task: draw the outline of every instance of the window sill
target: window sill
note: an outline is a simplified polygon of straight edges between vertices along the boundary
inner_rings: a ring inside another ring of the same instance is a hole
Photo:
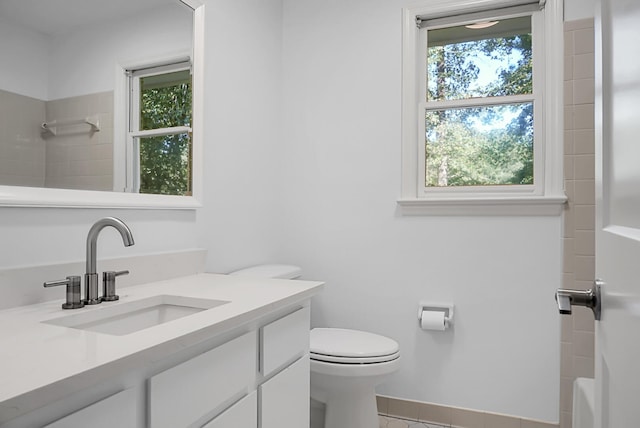
[[[401,215],[408,216],[537,216],[558,216],[562,213],[564,205],[567,200],[567,196],[525,196],[519,197],[505,196],[503,197],[481,197],[473,198],[469,197],[449,198],[399,199],[397,203]]]

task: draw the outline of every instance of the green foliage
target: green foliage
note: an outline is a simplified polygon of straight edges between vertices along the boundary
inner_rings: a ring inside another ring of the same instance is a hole
[[[190,188],[190,139],[188,134],[178,134],[166,136],[143,138],[140,143],[140,193],[175,195],[188,195]]]
[[[499,129],[480,133],[460,120],[439,120],[437,112],[428,112],[426,120],[435,124],[428,134],[428,148],[426,152],[426,186],[478,186],[490,184],[498,185],[521,184],[532,184],[533,152],[532,140],[524,142],[521,137]]]
[[[426,129],[426,164],[425,185],[430,186],[473,186],[490,185],[533,184],[533,103],[525,103],[514,105],[436,110],[427,112],[425,119]],[[532,47],[530,33],[508,37],[500,37],[429,47],[427,52],[428,100],[451,100],[478,97],[503,96],[532,93]],[[499,61],[501,65],[494,80],[486,85],[478,85],[479,65],[478,59]],[[495,126],[505,122],[505,117],[512,117],[506,125]],[[506,57],[518,59],[506,62]]]
[[[428,73],[432,77],[429,81],[428,100],[441,100],[467,98],[474,95],[468,91],[470,87],[478,77],[480,71],[478,66],[474,63],[467,60],[470,55],[474,55],[477,48],[477,43],[467,42],[469,43],[460,43],[441,46],[435,46],[428,49]]]
[[[177,134],[148,138],[141,138],[140,143],[140,193],[179,195],[189,195],[191,191],[191,171],[192,155],[190,134]],[[141,129],[145,130],[181,126],[190,126],[192,114],[192,97],[191,84],[190,80],[167,86],[144,88],[141,92]]]

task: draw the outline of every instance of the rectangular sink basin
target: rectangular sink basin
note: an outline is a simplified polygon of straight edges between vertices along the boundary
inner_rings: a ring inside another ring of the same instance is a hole
[[[124,303],[102,303],[99,308],[77,309],[78,313],[68,316],[45,321],[44,323],[60,326],[114,335],[125,335],[165,323],[229,303],[229,301],[195,298],[171,295],[159,295],[135,301]],[[113,305],[106,308],[102,305]]]

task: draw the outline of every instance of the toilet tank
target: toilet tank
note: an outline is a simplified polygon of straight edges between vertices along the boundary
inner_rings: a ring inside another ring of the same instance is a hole
[[[229,275],[237,275],[258,277],[265,278],[294,279],[301,277],[301,268],[293,265],[275,264],[265,264],[250,267],[232,272]]]

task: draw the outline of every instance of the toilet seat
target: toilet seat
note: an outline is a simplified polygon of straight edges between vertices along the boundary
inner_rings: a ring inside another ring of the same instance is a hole
[[[371,364],[382,363],[394,360],[399,357],[399,344],[393,340],[383,336],[367,332],[355,330],[334,328],[316,328],[311,330],[310,341],[310,356],[311,360],[340,364]]]
[[[390,355],[370,357],[357,358],[351,357],[346,357],[334,356],[312,353],[310,353],[310,359],[312,360],[340,364],[370,364],[381,363],[391,361],[397,359],[399,356],[399,352]]]

